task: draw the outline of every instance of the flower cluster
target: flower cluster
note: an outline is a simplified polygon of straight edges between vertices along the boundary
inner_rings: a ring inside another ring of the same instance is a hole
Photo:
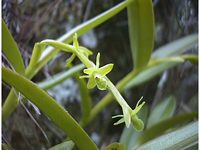
[[[100,53],[97,54],[96,60],[96,64],[95,64],[91,61],[90,61],[88,57],[92,54],[92,52],[85,48],[80,46],[77,39],[77,35],[75,34],[73,38],[73,45],[66,44],[52,40],[45,40],[39,43],[42,45],[49,45],[61,50],[72,53],[72,56],[68,59],[67,64],[68,66],[73,61],[76,56],[80,59],[80,60],[87,68],[88,69],[84,69],[85,76],[80,76],[80,78],[88,78],[89,80],[87,84],[87,88],[90,89],[95,87],[96,85],[99,90],[104,90],[108,89],[109,91],[113,96],[122,108],[123,114],[124,115],[118,115],[111,118],[122,117],[119,121],[113,125],[117,125],[125,122],[127,128],[130,128],[129,127],[132,121],[134,129],[135,129],[139,131],[143,130],[144,126],[143,122],[142,120],[138,118],[137,114],[141,109],[145,103],[145,102],[139,105],[140,102],[142,98],[139,100],[134,110],[133,111],[129,105],[128,105],[115,86],[106,76],[112,69],[113,68],[113,64],[108,64],[102,67],[98,67],[100,66]]]

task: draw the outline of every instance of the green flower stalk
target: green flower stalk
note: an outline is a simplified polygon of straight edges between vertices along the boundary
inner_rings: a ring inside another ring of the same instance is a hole
[[[49,45],[67,52],[69,52],[73,53],[71,57],[68,59],[67,64],[68,66],[74,59],[76,55],[87,68],[83,72],[88,75],[80,76],[80,78],[89,78],[88,83],[87,85],[88,89],[94,88],[96,85],[99,90],[104,90],[108,89],[109,91],[113,96],[122,108],[123,114],[124,115],[118,115],[111,118],[122,117],[119,121],[113,125],[117,125],[125,122],[127,128],[129,128],[132,121],[134,130],[142,131],[144,127],[143,121],[142,120],[138,118],[137,114],[145,103],[145,102],[139,105],[139,104],[142,99],[142,98],[138,101],[136,106],[134,110],[132,110],[130,106],[129,106],[115,86],[113,84],[106,76],[112,69],[114,65],[113,64],[109,64],[102,67],[100,67],[100,53],[97,54],[96,61],[96,65],[91,61],[90,61],[88,57],[92,54],[92,52],[85,48],[80,46],[77,39],[77,35],[75,34],[73,38],[73,46],[68,44],[66,44],[51,40],[45,40],[41,42],[40,43],[40,44]]]

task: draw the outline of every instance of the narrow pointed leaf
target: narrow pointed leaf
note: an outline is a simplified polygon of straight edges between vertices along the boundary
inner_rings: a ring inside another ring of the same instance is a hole
[[[61,83],[67,79],[71,77],[77,73],[77,72],[81,71],[84,67],[84,65],[82,64],[75,66],[72,68],[68,70],[64,71],[61,72],[43,81],[39,83],[38,84],[38,85],[41,89],[46,90],[50,89],[55,86]]]
[[[62,143],[61,143],[48,149],[49,150],[72,150],[73,149],[75,145],[74,145],[73,141],[67,141]]]
[[[126,84],[123,88],[125,90],[127,90],[134,87],[147,81],[158,75],[163,72],[183,62],[183,61],[179,60],[181,61],[170,62],[172,61],[166,62],[162,62],[164,63],[157,64],[151,67],[147,68],[142,71],[136,76]]]
[[[23,75],[25,75],[25,67],[19,50],[16,43],[13,38],[11,34],[3,20],[2,18],[2,47],[3,53],[4,53],[6,57],[12,65],[14,67],[15,71]]]
[[[154,15],[153,11],[152,0],[136,0],[131,3],[131,4],[127,6],[128,14],[129,32],[131,48],[133,61],[134,65],[134,69],[138,69],[145,66],[148,62],[151,56],[152,50],[153,50],[154,40]]]
[[[90,138],[80,126],[71,116],[68,112],[44,91],[41,89],[35,84],[26,78],[4,67],[2,67],[2,77],[3,81],[12,86],[16,89],[32,102],[42,111],[56,124],[62,129],[77,146],[82,150],[88,149],[97,150],[98,148]]]
[[[190,147],[198,144],[198,121],[191,123],[181,128],[169,133],[154,139],[145,144],[144,144],[140,147],[137,148],[137,150],[146,150],[144,149],[153,150],[157,150],[166,149],[168,150],[189,149]]]
[[[148,128],[154,125],[163,120],[170,118],[173,114],[175,110],[176,106],[176,102],[175,97],[170,95],[171,96],[169,96],[164,99],[154,107],[148,119],[147,124],[147,128]]]
[[[155,138],[170,128],[174,127],[174,126],[183,122],[186,121],[190,120],[194,118],[198,117],[198,113],[196,112],[191,113],[181,114],[168,119],[162,121],[158,123],[144,131],[142,133],[138,141],[134,147],[134,149],[147,142],[148,141],[149,141]]]
[[[176,55],[182,52],[188,47],[193,45],[198,42],[198,34],[195,33],[179,39],[171,42],[155,50],[152,55],[151,59],[155,59],[166,58],[171,56]]]
[[[111,144],[104,149],[105,150],[126,150],[125,145],[122,143],[113,143]]]

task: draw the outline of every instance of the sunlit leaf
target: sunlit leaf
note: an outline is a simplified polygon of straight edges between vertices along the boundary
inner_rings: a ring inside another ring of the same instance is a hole
[[[169,96],[163,100],[153,108],[152,112],[151,112],[146,125],[147,125],[147,129],[148,128],[156,124],[161,121],[171,117],[173,114],[176,107],[176,101],[174,96]]]
[[[166,58],[170,56],[176,55],[182,52],[188,47],[194,45],[196,42],[197,44],[198,38],[198,34],[192,34],[187,36],[171,42],[161,47],[160,47],[153,52],[151,59],[155,59]]]
[[[61,83],[65,80],[71,77],[76,73],[79,71],[82,71],[80,70],[84,69],[84,65],[82,64],[75,66],[72,68],[68,70],[60,72],[61,73],[58,73],[51,77],[39,83],[38,84],[38,85],[41,89],[46,90],[50,89],[55,86]]]
[[[41,89],[35,84],[26,78],[2,66],[2,77],[3,81],[12,86],[16,89],[28,99],[33,103],[42,111],[69,136],[70,139],[81,149],[92,149],[97,150],[98,148],[86,133],[80,126],[71,116],[65,109],[61,106],[51,97],[44,91]]]
[[[152,150],[158,150],[165,149],[169,150],[188,149],[193,146],[198,144],[198,123],[197,121],[190,124],[178,129],[174,131],[159,137],[152,140],[147,143],[142,145],[142,146],[137,148],[137,150],[147,150],[145,149]]]
[[[74,148],[75,144],[74,145],[73,141],[67,141],[65,142],[64,142],[55,146],[52,147],[47,150],[72,150]]]
[[[176,125],[188,120],[190,120],[194,118],[198,117],[198,113],[196,112],[191,113],[181,114],[168,119],[162,121],[150,127],[146,130],[143,132],[142,133],[139,139],[134,147],[135,148],[136,148],[145,143],[148,141],[149,141],[153,139],[162,134],[162,133],[170,128],[174,127]]]
[[[163,72],[181,63],[182,63],[181,59],[180,61],[170,62],[172,61],[166,62],[162,62],[164,63],[157,64],[151,67],[147,68],[142,71],[126,84],[123,88],[125,90],[127,90],[134,87],[147,81],[158,75]]]
[[[122,143],[113,143],[111,144],[104,149],[105,150],[126,150],[124,144]]]
[[[4,150],[14,150],[6,144],[4,143],[2,143],[2,146]]]
[[[6,57],[12,65],[14,67],[15,71],[23,75],[25,75],[25,69],[23,61],[19,50],[16,43],[15,42],[11,34],[3,20],[2,21],[2,47],[3,53],[4,53]]]

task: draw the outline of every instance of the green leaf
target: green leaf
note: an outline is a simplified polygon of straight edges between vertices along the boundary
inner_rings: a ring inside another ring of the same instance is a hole
[[[73,149],[75,145],[74,145],[73,141],[67,141],[65,142],[64,142],[55,146],[52,147],[47,150],[72,150]]]
[[[25,69],[23,61],[19,50],[16,43],[15,42],[11,34],[3,20],[2,18],[2,47],[3,53],[4,53],[6,57],[12,65],[14,67],[15,71],[19,73],[24,76],[25,74]]]
[[[153,49],[154,41],[154,15],[153,11],[152,0],[135,0],[134,2],[127,6],[128,14],[129,32],[131,48],[133,61],[134,65],[134,69],[138,69],[143,67],[146,66],[149,61]]]
[[[172,116],[176,107],[176,101],[174,96],[169,96],[167,97],[154,107],[149,117],[146,126],[147,124],[147,128],[148,128],[158,123],[159,122],[169,118]]]
[[[124,144],[122,143],[113,143],[111,144],[104,149],[105,150],[126,150]]]
[[[81,105],[82,113],[82,117],[79,123],[84,129],[85,122],[86,123],[92,107],[92,100],[91,98],[89,89],[87,88],[87,84],[85,80],[78,78],[80,77],[80,73],[78,71],[75,75],[75,77],[79,85],[80,92],[81,96]]]
[[[72,68],[68,70],[60,72],[61,73],[58,73],[55,75],[39,83],[38,84],[38,85],[41,89],[46,90],[50,89],[55,86],[61,83],[65,80],[71,77],[77,73],[78,72],[84,69],[85,66],[82,64],[75,66]]]
[[[192,34],[187,36],[174,41],[159,48],[153,52],[151,59],[155,59],[166,58],[170,56],[176,55],[182,52],[188,47],[193,45],[198,42],[198,34]]]
[[[28,99],[33,103],[42,111],[69,136],[70,139],[82,150],[88,149],[97,150],[98,148],[86,133],[75,120],[71,117],[69,113],[52,98],[44,91],[41,89],[35,84],[26,78],[17,73],[10,70],[2,66],[2,77],[3,81],[12,86],[19,91]]]
[[[157,138],[152,140],[149,142],[145,144],[140,147],[137,148],[137,150],[147,150],[145,149],[152,150],[159,150],[163,149],[168,150],[188,149],[193,146],[198,144],[198,121],[196,121],[194,122],[176,130],[167,134],[161,136]]]
[[[138,140],[138,139],[142,132],[137,131],[135,130],[131,127],[127,128],[128,127],[124,127],[124,129],[121,135],[120,140],[119,142],[122,143],[124,143],[125,147],[126,145],[126,150],[131,150],[131,149],[135,144]],[[140,119],[143,120],[144,124],[146,124],[146,121],[148,113],[148,109],[147,105],[144,105],[138,114],[137,114]]]
[[[6,144],[4,143],[2,143],[3,150],[14,150]]]
[[[161,134],[165,131],[171,128],[176,125],[188,120],[190,120],[194,118],[198,117],[198,113],[196,112],[191,113],[181,114],[168,119],[162,121],[150,127],[146,130],[143,132],[142,133],[138,141],[134,147],[133,149],[134,149],[147,142],[148,141],[149,141],[155,138]]]
[[[123,90],[129,90],[129,89],[134,87],[147,81],[158,75],[163,72],[169,69],[174,67],[179,64],[183,62],[183,60],[181,59],[178,60],[166,61],[165,61],[157,64],[157,62],[154,66],[154,64],[150,66],[148,66],[143,70],[139,71],[138,75],[137,75],[131,80],[123,87]]]

